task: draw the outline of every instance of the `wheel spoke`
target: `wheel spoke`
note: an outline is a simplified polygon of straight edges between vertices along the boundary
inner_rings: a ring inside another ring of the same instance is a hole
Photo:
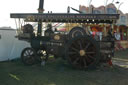
[[[86,61],[86,62],[91,63],[92,62],[91,59],[88,58],[88,56],[85,57]]]
[[[71,47],[71,49],[77,52],[79,52],[79,50],[73,47]]]
[[[97,52],[86,52],[86,54],[95,54]]]
[[[28,50],[29,55],[31,52],[31,50]]]
[[[82,68],[83,66],[83,60],[84,58],[80,56],[80,64]]]
[[[96,59],[92,56],[89,55],[87,56],[93,60],[94,60]]]
[[[27,50],[25,52],[26,56],[30,54],[29,53]]]
[[[89,42],[87,40],[81,39],[81,43],[83,47],[83,50],[86,44],[86,42]]]
[[[26,56],[24,59],[28,64],[31,60],[31,58]]]
[[[30,55],[33,55],[35,53],[32,51],[31,50]]]
[[[73,64],[77,64],[77,61],[81,58],[77,57],[73,62]]]
[[[34,52],[30,50],[26,51],[25,54],[24,52],[25,56],[30,56],[34,54]]]
[[[73,43],[72,44],[74,48],[79,48],[79,47],[75,42]]]
[[[83,49],[82,44],[79,40],[78,43],[80,47],[80,49]]]
[[[88,46],[89,48],[90,43],[87,43],[87,44],[84,49],[87,50]]]
[[[34,58],[32,57],[28,58],[27,57],[26,62],[29,63],[33,62]]]
[[[87,63],[84,57],[83,61],[84,67],[87,67]]]
[[[34,52],[30,50],[29,49],[29,54],[32,55],[34,54]]]
[[[77,52],[69,52],[69,55],[78,54]]]
[[[28,54],[25,52],[23,55],[23,56],[27,56]]]
[[[95,47],[91,46],[93,47],[91,47],[88,49],[92,52],[95,52]]]

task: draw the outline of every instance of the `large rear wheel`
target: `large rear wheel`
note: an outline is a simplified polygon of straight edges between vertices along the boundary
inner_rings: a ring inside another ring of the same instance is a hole
[[[74,67],[81,69],[85,69],[89,68],[94,67],[96,66],[100,59],[100,52],[98,43],[91,37],[86,35],[84,36],[79,36],[77,37],[72,39],[67,46],[66,52],[66,56],[68,60],[72,65]]]

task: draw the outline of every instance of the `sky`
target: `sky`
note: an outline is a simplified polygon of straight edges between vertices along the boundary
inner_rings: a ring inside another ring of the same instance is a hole
[[[1,10],[0,17],[0,27],[6,26],[7,27],[11,27],[15,29],[16,28],[14,19],[11,19],[10,17],[10,13],[35,13],[39,12],[37,11],[39,4],[39,0],[1,0],[0,3],[0,12]],[[89,0],[44,0],[44,6],[45,12],[52,11],[54,13],[66,13],[67,11],[67,7],[70,6],[74,8],[79,9],[79,5],[83,5],[88,6],[89,2]],[[128,13],[128,0],[114,0],[114,4],[116,1],[123,2],[123,3],[120,7],[119,9],[123,11],[124,13]],[[105,5],[106,1],[105,3],[106,0],[92,0],[91,4],[92,4],[97,7],[101,5]],[[108,0],[107,4],[111,3],[112,1],[113,0]],[[117,7],[120,6],[116,4]]]

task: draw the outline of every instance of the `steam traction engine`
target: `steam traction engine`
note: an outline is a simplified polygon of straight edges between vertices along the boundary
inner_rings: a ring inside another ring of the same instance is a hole
[[[21,31],[18,35],[18,39],[28,41],[31,45],[31,47],[26,48],[22,51],[21,58],[24,64],[31,65],[35,63],[37,61],[45,60],[46,61],[50,55],[54,55],[55,58],[59,57],[63,57],[65,59],[69,61],[72,66],[81,69],[87,69],[93,67],[95,67],[98,63],[103,62],[101,61],[108,62],[114,55],[114,39],[112,35],[112,30],[109,31],[107,35],[107,36],[104,37],[102,41],[96,39],[92,37],[92,35],[88,32],[87,31],[88,27],[84,25],[87,23],[94,23],[98,24],[100,23],[115,24],[120,15],[116,14],[85,14],[77,10],[79,13],[69,13],[69,11],[68,9],[68,13],[43,13],[43,5],[44,1],[42,0],[40,0],[39,10],[38,8],[39,13],[13,13],[11,14],[11,18],[23,19],[27,22],[38,22],[38,25],[36,33],[34,33],[34,29],[32,25],[30,24],[26,24],[23,26],[22,27],[22,33]],[[76,26],[71,29],[70,31],[64,32],[60,32],[56,30],[53,31],[52,28],[53,28],[51,23],[67,23],[67,24],[71,23],[75,23],[80,24],[80,26]],[[43,23],[47,24],[47,28],[43,33],[42,30],[43,28],[42,23]],[[44,35],[41,34],[44,33]]]

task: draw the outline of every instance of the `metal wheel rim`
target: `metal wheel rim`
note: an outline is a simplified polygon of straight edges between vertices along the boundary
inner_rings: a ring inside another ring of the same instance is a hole
[[[26,64],[30,65],[35,63],[35,55],[36,57],[35,51],[31,48],[27,48],[23,51],[22,56],[22,61]]]
[[[98,59],[97,56],[97,51],[98,53],[97,48],[97,46],[93,43],[95,42],[92,42],[84,37],[80,37],[82,38],[75,39],[72,44],[71,42],[68,48],[69,49],[68,52],[68,59],[71,64],[75,67],[77,68],[84,69],[92,66],[95,65]],[[95,56],[97,57],[94,57]]]

